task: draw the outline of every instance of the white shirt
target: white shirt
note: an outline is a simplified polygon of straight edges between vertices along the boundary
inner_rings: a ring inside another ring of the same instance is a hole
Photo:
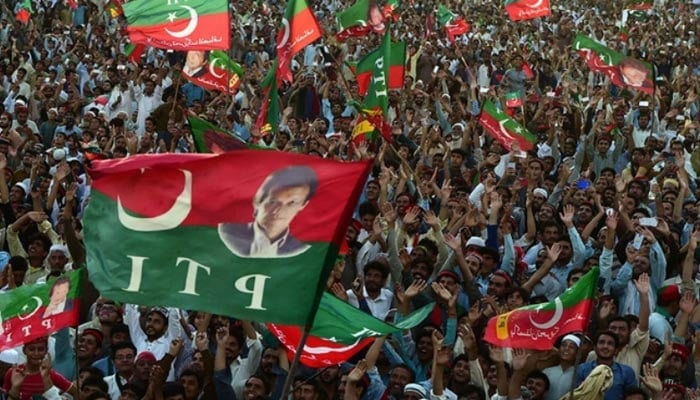
[[[156,359],[160,360],[168,353],[172,339],[183,337],[181,330],[177,308],[168,308],[169,314],[167,322],[168,326],[165,334],[154,341],[149,341],[139,322],[139,313],[136,305],[130,304],[125,305],[124,322],[129,328],[131,340],[137,350],[137,354],[146,351],[153,353]],[[170,369],[168,381],[175,381],[174,367]]]
[[[284,245],[289,234],[289,230],[288,228],[281,237],[273,242],[271,242],[265,233],[259,228],[257,223],[253,223],[253,228],[254,236],[250,251],[250,257],[277,257],[279,248]]]
[[[108,387],[108,394],[112,400],[118,400],[121,395],[121,392],[117,383],[116,379],[120,379],[123,386],[129,382],[125,379],[119,376],[115,373],[116,374],[108,376],[103,379]]]
[[[156,86],[155,90],[151,96],[145,95],[140,88],[135,95],[137,103],[137,109],[138,113],[137,120],[137,128],[136,132],[138,136],[142,136],[145,131],[145,124],[146,120],[155,109],[162,104],[162,90],[160,86]]]
[[[369,309],[374,317],[383,321],[390,310],[393,302],[394,295],[389,289],[382,288],[378,297],[375,299],[370,298],[364,286],[363,287],[363,295],[367,303]],[[346,292],[348,296],[348,303],[359,309],[359,302],[352,290],[347,290]]]
[[[236,395],[236,399],[242,399],[244,386],[249,377],[255,373],[260,363],[263,350],[262,344],[260,340],[260,335],[255,339],[246,338],[246,345],[249,349],[247,358],[243,359],[240,356],[231,363],[229,367],[232,375],[232,380],[231,385]]]

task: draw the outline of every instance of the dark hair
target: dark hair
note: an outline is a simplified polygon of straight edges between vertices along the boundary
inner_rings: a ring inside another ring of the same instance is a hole
[[[614,340],[616,349],[619,348],[619,336],[615,333],[611,331],[607,330],[600,332],[596,334],[595,339],[596,344],[601,336],[606,336],[610,337]],[[627,323],[626,319],[625,322]]]
[[[94,392],[84,398],[84,400],[92,400],[111,399],[111,396],[106,393],[108,391],[104,390],[105,391],[101,390],[100,391]],[[83,383],[84,387],[85,383]]]
[[[632,329],[631,328],[630,320],[623,316],[618,316],[613,318],[609,321],[608,325],[612,323],[613,322],[624,322],[626,325],[628,330]]]
[[[426,264],[429,270],[429,275],[432,275],[434,268],[433,264],[430,261],[427,257],[425,257],[419,256],[412,260],[411,261],[411,267],[413,267],[418,264],[422,263]]]
[[[54,291],[57,286],[67,284],[70,286],[71,282],[69,277],[63,276],[61,276],[56,279],[53,283],[48,296],[52,296]]]
[[[647,400],[649,399],[649,395],[642,389],[638,387],[633,387],[625,389],[624,394],[624,399],[625,399],[629,396],[641,395],[643,399]]]
[[[269,393],[274,389],[269,386],[269,383],[261,373],[257,372],[247,378],[245,381],[246,382],[252,378],[256,378],[262,382],[266,393]]]
[[[317,175],[312,168],[305,166],[291,166],[276,171],[268,176],[258,190],[254,200],[256,204],[262,203],[269,195],[272,190],[289,188],[293,187],[308,186],[309,192],[305,200],[308,201],[315,193],[319,184]]]
[[[127,341],[128,342],[124,342],[113,344],[110,349],[111,357],[115,358],[117,351],[124,349],[130,349],[134,352],[134,356],[138,355],[137,354],[137,350],[136,348],[131,342]]]
[[[12,256],[8,262],[8,264],[12,264],[12,270],[15,271],[27,271],[28,268],[28,264],[25,258],[20,256]]]
[[[134,392],[137,396],[137,398],[142,398],[146,393],[146,389],[140,382],[133,380],[124,385],[121,390],[122,393],[127,390],[130,390]]]
[[[184,386],[178,382],[168,382],[163,386],[162,393],[164,398],[180,395],[185,396]]]
[[[93,378],[103,379],[104,377],[104,372],[98,368],[91,366],[87,366],[85,367],[81,367],[79,370],[78,375],[79,375],[85,372],[89,374],[89,377],[95,377]]]
[[[117,323],[113,325],[110,331],[110,341],[114,336],[115,334],[120,333],[126,333],[128,337],[129,335],[130,337],[130,332],[129,328],[126,324],[122,323]]]
[[[378,215],[379,213],[377,206],[369,202],[363,202],[363,203],[359,205],[358,211],[358,215],[361,217],[365,215],[371,215],[374,217]]]
[[[545,382],[545,392],[550,389],[550,384],[548,376],[541,371],[539,370],[534,370],[527,374],[526,379],[526,381],[530,379],[537,379],[541,380]]]
[[[382,279],[386,279],[388,276],[390,272],[389,267],[382,263],[383,262],[375,261],[371,261],[364,266],[363,271],[366,276],[369,270],[373,270],[378,271],[382,275]]]
[[[28,243],[29,244],[39,241],[41,242],[43,247],[46,252],[48,252],[52,244],[51,240],[49,238],[46,234],[40,233],[36,233],[29,237],[27,244]]]
[[[202,389],[204,385],[204,378],[201,373],[191,368],[184,368],[180,374],[180,378],[184,377],[185,376],[191,376],[193,377],[197,380],[198,386],[201,390]]]
[[[90,376],[83,380],[81,384],[81,387],[89,386],[93,386],[97,387],[100,391],[104,392],[108,392],[109,389],[106,382],[103,379]]]
[[[582,269],[584,268],[575,268],[569,272],[567,276],[567,281],[569,281],[573,276],[574,275],[579,273],[584,274],[585,274],[585,271]]]
[[[434,255],[437,255],[439,251],[438,247],[433,240],[426,238],[422,238],[418,243],[419,246],[423,246],[424,247],[430,252]]]
[[[403,369],[409,372],[410,378],[409,382],[414,382],[416,378],[415,373],[411,367],[404,363],[396,365],[391,369],[391,372],[396,369],[399,368]],[[418,337],[417,339],[416,337],[416,343],[417,341]]]

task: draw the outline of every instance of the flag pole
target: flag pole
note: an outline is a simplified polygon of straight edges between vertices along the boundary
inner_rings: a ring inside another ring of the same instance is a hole
[[[75,379],[77,395],[76,400],[81,400],[81,380],[78,378],[79,376],[80,367],[78,357],[78,353],[79,331],[79,325],[76,324],[75,328],[74,345],[74,349],[73,349],[75,357],[74,356],[75,366],[75,373],[76,381]],[[70,335],[70,330],[68,332]],[[71,329],[67,328],[66,329]]]
[[[575,384],[576,380],[577,370],[582,358],[582,353],[583,353],[582,349],[583,339],[581,345],[579,345],[577,350],[576,357],[574,365],[574,369],[573,374],[571,380],[569,395],[568,400],[574,400],[574,393],[576,386]]]
[[[283,386],[282,394],[280,398],[283,400],[287,398],[289,394],[296,370],[298,367],[300,362],[300,358],[308,338],[310,336],[311,326],[305,325],[303,333],[301,339],[296,349],[294,357]]]

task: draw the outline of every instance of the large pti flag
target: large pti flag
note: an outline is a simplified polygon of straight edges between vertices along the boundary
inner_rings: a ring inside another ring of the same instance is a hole
[[[532,150],[537,140],[536,136],[531,133],[517,122],[495,106],[489,99],[483,105],[481,113],[479,117],[479,122],[504,148],[509,149],[514,142],[518,143],[521,150],[526,151]]]
[[[548,350],[553,348],[557,338],[569,333],[583,331],[587,328],[594,305],[594,300],[597,292],[599,271],[597,266],[583,276],[578,282],[553,301],[546,303],[527,306],[490,318],[484,336],[484,340],[496,346],[503,347]]]
[[[593,71],[602,73],[608,76],[613,84],[620,87],[628,87],[639,90],[649,94],[653,93],[654,86],[652,66],[639,60],[625,56],[603,45],[584,35],[578,34],[574,39],[572,46],[585,59],[588,66]]]
[[[242,67],[228,56],[225,52],[220,50],[206,51],[193,50],[187,52],[186,63],[182,71],[184,76],[190,81],[196,85],[206,89],[230,93],[235,93],[240,85],[243,72]]]
[[[285,14],[282,20],[283,25],[277,36],[277,51],[278,69],[277,80],[278,84],[282,82],[293,82],[293,76],[291,70],[291,62],[293,57],[304,48],[318,39],[322,37],[322,31],[313,11],[308,5],[306,0],[289,0]]]
[[[301,155],[267,151],[242,150],[221,154],[182,154],[138,155],[127,159],[96,161],[89,172],[93,180],[90,204],[85,213],[85,239],[91,280],[104,297],[124,302],[194,309],[250,320],[296,325],[310,324],[336,258],[354,207],[371,168],[371,163],[342,163]]]
[[[505,4],[505,8],[511,20],[514,21],[527,20],[550,15],[551,13],[549,0],[506,0]]]
[[[315,368],[336,365],[342,362],[346,361],[372,341],[372,337],[387,335],[417,326],[427,318],[433,310],[434,303],[429,304],[404,317],[401,321],[395,324],[389,324],[362,311],[328,293],[324,293],[315,316],[309,338],[304,347],[300,360],[302,364]],[[301,331],[300,327],[269,324],[267,326],[286,348],[291,359],[295,353],[301,338]]]
[[[230,46],[230,19],[227,0],[190,0],[186,2],[179,2],[175,0],[154,1],[150,0],[132,0],[121,5],[128,23],[127,32],[132,43],[146,44],[153,47],[183,51],[198,50],[227,50]]]
[[[80,306],[79,301],[79,293],[82,270],[76,270],[67,273],[60,277],[44,283],[25,285],[0,294],[0,351],[18,346],[33,340],[53,333],[63,328],[76,325],[79,321]]]

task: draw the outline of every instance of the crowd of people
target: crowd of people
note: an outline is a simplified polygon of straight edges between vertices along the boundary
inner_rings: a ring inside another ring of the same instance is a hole
[[[431,301],[437,305],[421,327],[376,340],[353,360],[321,369],[295,369],[290,394],[294,400],[547,399],[663,400],[700,399],[700,313],[698,289],[700,186],[699,86],[700,66],[700,6],[687,1],[657,0],[650,11],[622,15],[626,2],[553,1],[550,17],[518,22],[509,21],[500,1],[449,2],[444,5],[470,22],[471,30],[451,43],[435,19],[436,1],[403,1],[389,27],[393,39],[407,42],[405,87],[390,92],[388,119],[392,130],[391,140],[352,141],[358,87],[351,65],[379,45],[382,35],[372,33],[338,42],[335,16],[353,1],[309,1],[325,36],[298,55],[293,62],[294,82],[280,87],[280,125],[264,131],[255,125],[264,95],[260,83],[275,57],[276,37],[287,4],[231,0],[232,46],[228,54],[245,68],[237,94],[206,91],[181,77],[185,54],[151,47],[135,62],[128,60],[125,17],[110,15],[108,4],[99,0],[31,1],[33,11],[27,24],[14,19],[26,2],[4,0],[0,5],[0,208],[3,217],[0,285],[6,293],[22,285],[47,282],[86,265],[81,218],[90,196],[90,176],[86,172],[91,157],[121,158],[140,154],[196,151],[186,116],[198,116],[247,141],[287,151],[343,161],[374,159],[374,168],[346,234],[349,250],[327,280],[329,292],[381,320],[395,321]],[[193,310],[123,304],[102,297],[87,285],[82,295],[81,325],[0,353],[0,398],[19,399],[72,397],[87,400],[279,399],[291,365],[287,353],[261,324]],[[522,306],[553,301],[596,265],[601,272],[595,306],[587,331],[563,333],[551,351],[498,348],[483,341],[488,319]],[[578,32],[616,51],[655,66],[652,94],[614,86],[605,75],[592,71],[570,45]],[[531,152],[497,141],[477,123],[483,101],[492,100],[538,138]],[[519,92],[524,105],[507,108],[504,95]]]

